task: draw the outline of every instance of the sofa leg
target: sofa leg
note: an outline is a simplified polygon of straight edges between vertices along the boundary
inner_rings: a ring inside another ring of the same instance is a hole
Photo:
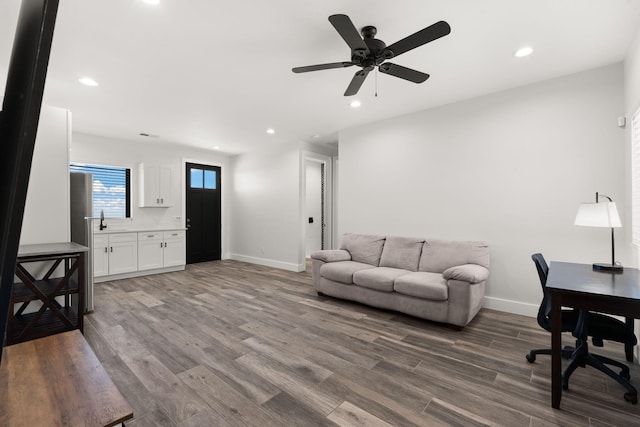
[[[321,292],[317,291],[317,295],[321,297],[327,296]]]
[[[462,331],[464,328],[465,327],[451,324],[447,324],[447,326],[451,329],[458,331]]]

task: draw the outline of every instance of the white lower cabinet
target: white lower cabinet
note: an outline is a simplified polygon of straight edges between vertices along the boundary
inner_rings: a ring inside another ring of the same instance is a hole
[[[94,235],[93,243],[94,265],[94,277],[99,277],[109,275],[114,275],[138,271],[138,248],[137,233],[115,233],[109,234]]]
[[[186,257],[185,234],[184,230],[170,230],[172,231],[149,232],[142,232],[138,233],[138,244],[139,248],[138,259],[138,270],[145,270],[178,266],[186,264]]]
[[[164,249],[163,244],[163,232],[138,232],[138,270],[149,270],[163,267],[163,253]]]
[[[164,267],[172,267],[186,264],[186,236],[184,230],[175,230],[171,231],[163,231],[164,247]]]
[[[103,278],[99,281],[109,280],[111,275],[115,278],[132,277],[145,275],[147,271],[156,270],[152,273],[162,272],[162,268],[172,272],[184,268],[186,261],[186,236],[184,230],[163,230],[159,231],[137,232],[118,232],[94,234],[93,243],[93,265],[95,278]]]
[[[107,276],[109,273],[109,248],[108,235],[105,234],[101,235],[94,235],[93,240],[93,271],[94,277],[98,277]]]

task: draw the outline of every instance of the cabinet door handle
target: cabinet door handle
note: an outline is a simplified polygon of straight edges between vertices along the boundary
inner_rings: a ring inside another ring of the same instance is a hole
[[[160,202],[160,199],[157,199],[157,204],[161,203]]]
[[[104,247],[104,252],[107,253],[108,253],[108,247]]]
[[[164,247],[166,248],[167,247],[167,243],[165,241],[164,243]]]
[[[163,242],[160,242],[160,246],[162,249],[163,245]]]
[[[113,252],[113,247],[110,247],[110,252]]]
[[[164,203],[164,199],[162,198],[160,200],[162,205]]]

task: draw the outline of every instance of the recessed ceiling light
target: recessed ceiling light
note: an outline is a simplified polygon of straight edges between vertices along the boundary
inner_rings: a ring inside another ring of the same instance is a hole
[[[214,145],[213,150],[218,150],[221,148],[219,146],[215,146]]]
[[[528,47],[523,47],[517,50],[514,54],[514,56],[520,58],[528,56],[533,53],[533,48],[526,46]]]
[[[158,5],[160,2],[160,0],[143,0],[143,2],[144,2],[151,5]]]
[[[350,105],[353,108],[357,108],[361,106],[361,102],[359,100],[355,100],[351,102]]]
[[[99,85],[98,84],[94,79],[93,79],[89,77],[83,77],[78,79],[79,82],[85,85],[94,87]]]
[[[275,132],[275,130],[271,128],[267,129],[266,133],[270,134],[274,134]]]
[[[311,137],[315,139],[321,138],[320,137],[320,135],[319,134],[315,134]]]

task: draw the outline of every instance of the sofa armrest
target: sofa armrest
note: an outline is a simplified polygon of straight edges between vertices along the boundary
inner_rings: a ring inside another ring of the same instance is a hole
[[[455,266],[448,269],[443,272],[443,278],[447,280],[455,280],[464,281],[470,283],[478,283],[486,280],[489,275],[489,270],[482,266],[474,264],[463,264],[465,265]]]
[[[309,256],[313,259],[316,259],[325,262],[330,262],[347,261],[351,260],[351,256],[349,252],[345,250],[322,250],[314,252]]]

